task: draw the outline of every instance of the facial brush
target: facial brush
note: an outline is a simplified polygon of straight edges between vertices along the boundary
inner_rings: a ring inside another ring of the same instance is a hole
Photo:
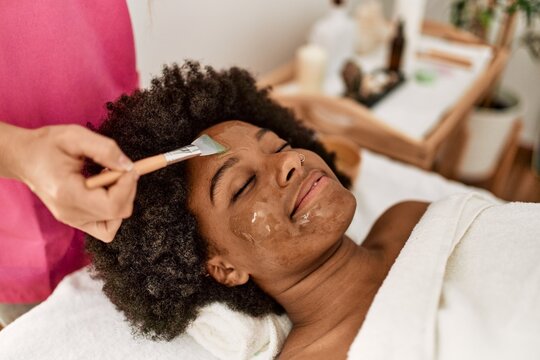
[[[134,169],[139,175],[143,175],[182,161],[199,156],[206,156],[221,153],[227,150],[224,146],[216,142],[209,135],[202,135],[190,144],[179,149],[139,160],[134,163]],[[91,189],[110,185],[116,182],[124,172],[120,171],[107,171],[97,175],[86,179],[85,183],[87,188]]]

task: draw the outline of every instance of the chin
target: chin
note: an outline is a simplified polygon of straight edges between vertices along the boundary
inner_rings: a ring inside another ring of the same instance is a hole
[[[304,254],[305,258],[305,267],[309,268],[315,264],[319,264],[338,248],[344,238],[345,233],[350,225],[354,216],[356,205],[356,200],[353,194],[342,187],[343,192],[329,201],[324,201],[325,209],[324,213],[329,215],[326,217],[319,217],[313,222],[308,239],[309,241],[306,245]]]
[[[328,187],[326,194],[316,201],[308,208],[304,209],[298,218],[297,222],[305,234],[317,235],[317,238],[324,238],[323,242],[328,242],[327,246],[332,246],[334,242],[339,241],[345,233],[350,225],[354,216],[356,207],[356,199],[352,193],[341,185],[337,180],[335,183]]]
[[[339,235],[339,236],[343,236],[349,227],[353,219],[355,213],[356,207],[356,199],[352,193],[344,188],[343,195],[332,200],[334,203],[334,207],[336,216],[332,219],[330,219],[334,221],[334,228],[328,230],[333,230],[332,232]]]

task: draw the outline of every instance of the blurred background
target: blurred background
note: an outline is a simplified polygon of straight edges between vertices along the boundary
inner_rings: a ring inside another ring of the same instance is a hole
[[[365,9],[376,3],[392,30],[380,45],[388,50],[393,39],[400,10],[399,0],[351,0],[339,5],[327,0],[266,1],[260,0],[231,0],[224,2],[205,0],[194,1],[174,0],[128,0],[134,30],[141,86],[148,86],[152,76],[159,73],[164,63],[181,62],[185,59],[195,59],[219,69],[235,65],[249,69],[256,76],[263,77],[291,61],[298,65],[299,48],[313,41],[316,24],[323,22],[337,7],[344,8],[350,21],[357,25],[357,36],[363,37],[369,24],[362,24],[362,5],[366,14],[370,13]],[[397,160],[413,163],[427,170],[434,170],[449,178],[489,189],[501,197],[510,200],[540,201],[540,189],[535,171],[533,156],[540,132],[540,61],[531,55],[531,47],[540,47],[538,38],[529,39],[528,47],[524,39],[531,29],[538,29],[538,1],[523,2],[531,7],[515,9],[516,17],[510,25],[507,57],[501,61],[501,68],[494,71],[489,89],[476,99],[475,104],[494,102],[495,95],[502,91],[502,97],[512,103],[511,116],[503,130],[493,130],[495,126],[485,124],[485,114],[480,114],[480,120],[469,121],[467,133],[468,145],[463,147],[451,169],[444,171],[445,164],[437,164],[443,144],[437,144],[437,155],[431,164],[421,164],[394,156],[391,152],[386,155]],[[443,24],[456,24],[456,9],[476,4],[476,16],[480,24],[491,22],[486,34],[482,34],[486,43],[493,46],[505,20],[501,15],[483,10],[502,1],[413,0],[408,6],[420,6],[422,19]],[[460,26],[478,36],[478,23],[471,23],[471,17],[464,13]],[[433,80],[433,68],[426,72],[421,69],[409,74],[408,78]],[[376,116],[392,112],[384,109],[384,98],[373,112]],[[440,109],[441,114],[447,114],[460,99],[448,99],[448,109]],[[323,85],[319,95],[334,95],[329,87]],[[520,124],[519,135],[512,135],[512,126],[518,120]],[[475,117],[475,108],[465,110],[468,118]],[[393,101],[405,87],[401,86],[392,97]],[[467,89],[475,84],[473,79],[462,88]],[[440,67],[435,70],[439,79],[443,78]],[[356,141],[359,145],[369,147],[361,139]],[[510,141],[516,142],[510,150],[507,145]],[[499,131],[499,134],[487,134],[491,131]],[[505,157],[505,152],[516,152]],[[502,173],[500,169],[503,165],[507,167]],[[268,84],[279,86],[271,80]],[[429,140],[427,134],[422,140]],[[512,6],[511,1],[504,6]],[[407,112],[408,108],[398,109]],[[483,135],[486,139],[478,139]]]

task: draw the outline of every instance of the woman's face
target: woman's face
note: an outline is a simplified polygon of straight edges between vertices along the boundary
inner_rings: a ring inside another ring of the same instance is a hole
[[[223,154],[191,159],[187,163],[190,183],[189,207],[198,220],[200,232],[210,243],[213,249],[207,267],[210,274],[219,281],[230,286],[239,285],[251,277],[259,286],[275,279],[293,279],[316,268],[336,249],[352,219],[356,204],[354,196],[342,186],[332,171],[318,155],[307,150],[292,148],[274,133],[240,121],[228,121],[214,126],[203,132],[229,149]]]

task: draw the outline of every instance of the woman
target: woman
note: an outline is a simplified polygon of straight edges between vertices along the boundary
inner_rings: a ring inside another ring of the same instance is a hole
[[[68,1],[42,1],[23,0],[15,2],[3,2],[0,8],[0,80],[0,199],[0,325],[6,325],[35,304],[46,299],[63,277],[88,263],[84,251],[83,230],[106,240],[129,212],[129,205],[136,188],[136,176],[132,173],[124,177],[123,181],[108,190],[87,191],[79,171],[83,164],[82,157],[91,157],[108,167],[124,170],[130,166],[129,158],[120,163],[121,151],[111,140],[93,134],[83,127],[89,122],[99,126],[105,112],[102,104],[138,87],[138,77],[135,67],[135,49],[128,10],[124,0]]]
[[[294,326],[282,352],[282,358],[293,358],[299,356],[311,359],[344,358],[377,291],[401,248],[426,208],[426,204],[413,202],[401,203],[383,215],[361,247],[344,235],[352,219],[356,203],[353,195],[341,185],[334,173],[317,154],[308,150],[293,148],[275,134],[243,122],[234,121],[221,123],[204,131],[232,150],[220,158],[208,157],[191,160],[187,166],[190,182],[189,207],[197,219],[201,236],[210,243],[213,250],[208,255],[206,269],[213,279],[227,287],[243,285],[250,279],[284,308]],[[220,181],[213,187],[212,180],[225,165],[229,170],[221,172]]]
[[[140,178],[133,215],[122,224],[113,242],[108,244],[89,238],[87,247],[93,257],[96,274],[105,281],[104,291],[137,329],[153,337],[170,339],[184,332],[201,307],[216,301],[224,302],[232,308],[254,316],[286,312],[293,322],[293,328],[282,351],[281,358],[344,358],[377,291],[396,257],[427,205],[419,202],[402,203],[388,210],[376,223],[362,246],[357,246],[344,234],[352,219],[356,203],[354,197],[346,188],[351,182],[337,172],[332,159],[309,130],[299,125],[291,113],[270,101],[265,90],[258,90],[252,77],[246,72],[235,68],[218,73],[210,68],[202,69],[195,63],[188,63],[181,69],[175,66],[165,69],[162,77],[154,80],[151,89],[138,91],[109,106],[109,117],[99,132],[114,138],[129,157],[135,160],[179,147],[190,142],[203,132],[229,148],[225,154],[196,158]],[[95,174],[101,170],[96,166],[88,166],[88,173]]]

